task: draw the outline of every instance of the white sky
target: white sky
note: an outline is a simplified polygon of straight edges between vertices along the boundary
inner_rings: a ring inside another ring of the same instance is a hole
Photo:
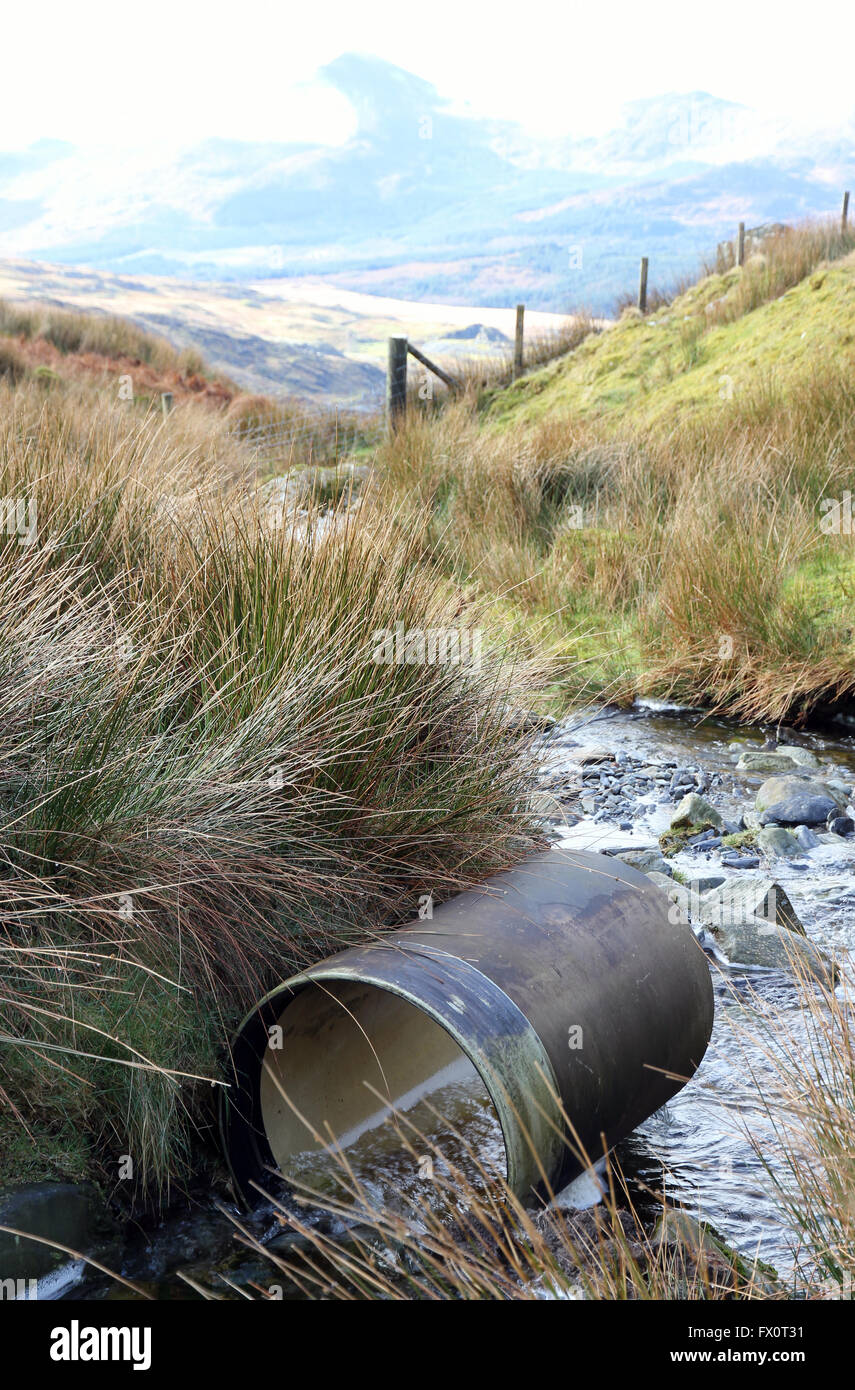
[[[307,86],[318,66],[349,50],[375,54],[430,80],[459,108],[467,101],[473,113],[515,118],[539,133],[584,134],[612,125],[623,101],[670,91],[706,90],[802,127],[830,126],[855,119],[855,3],[829,0],[812,15],[791,0],[748,0],[738,5],[696,0],[586,0],[536,0],[532,3],[464,0],[304,0],[298,5],[247,0],[202,5],[173,0],[60,0],[5,6],[0,34],[3,51],[1,149],[16,149],[47,135],[80,144],[131,148],[190,143],[215,135],[252,140],[341,140],[349,131],[349,109]]]

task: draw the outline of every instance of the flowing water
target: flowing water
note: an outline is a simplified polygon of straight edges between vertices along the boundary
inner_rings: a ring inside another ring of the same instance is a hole
[[[775,1107],[781,1080],[767,1049],[790,1044],[808,1067],[813,1039],[794,980],[782,971],[729,965],[713,953],[711,965],[716,1001],[715,1025],[707,1053],[693,1080],[620,1146],[617,1154],[625,1171],[657,1191],[663,1190],[715,1227],[746,1260],[758,1255],[785,1276],[792,1270],[797,1239],[774,1185],[748,1135],[753,1135],[773,1163],[778,1149],[766,1106]],[[706,794],[723,816],[738,820],[767,774],[736,774],[734,741],[749,749],[759,749],[768,731],[735,726],[688,711],[638,709],[604,718],[595,716],[587,727],[573,720],[573,741],[600,742],[655,764],[673,763],[682,768],[698,768],[719,780]],[[778,859],[738,873],[739,879],[775,879],[789,896],[811,941],[837,957],[849,979],[855,938],[855,842],[836,838],[795,860]],[[562,842],[593,849],[652,845],[668,825],[674,807],[650,795],[636,811],[632,833],[620,832],[607,818],[597,824],[587,817],[558,831]],[[818,778],[836,776],[851,789],[855,776],[855,740],[845,724],[816,730],[800,738],[825,764]],[[671,861],[687,880],[712,872],[735,877],[716,855],[683,851]],[[565,758],[557,745],[550,763],[561,768]]]
[[[617,1158],[638,1190],[662,1190],[713,1226],[748,1261],[758,1255],[786,1276],[793,1268],[795,1237],[772,1182],[748,1135],[762,1142],[774,1162],[776,1146],[765,1106],[775,1100],[779,1083],[766,1047],[766,1019],[808,1059],[809,1043],[794,980],[781,971],[727,965],[707,938],[716,999],[716,1022],[704,1062],[688,1085],[617,1148]],[[365,1202],[402,1210],[428,1198],[440,1176],[453,1187],[457,1168],[476,1181],[483,1172],[502,1171],[504,1148],[498,1123],[478,1074],[462,1061],[401,1101],[396,1115],[379,1113],[376,1124],[357,1128],[346,1151],[347,1182]],[[724,816],[737,821],[766,775],[736,774],[734,742],[758,749],[766,733],[688,711],[646,707],[622,712],[596,711],[586,718],[577,716],[540,743],[541,785],[558,789],[571,764],[574,745],[601,742],[617,754],[654,768],[700,770],[712,783],[706,794]],[[844,962],[855,941],[855,837],[825,842],[800,858],[739,870],[739,878],[774,878],[789,895],[811,940]],[[598,850],[655,847],[674,810],[660,785],[634,798],[631,821],[581,810],[574,793],[566,798],[567,815],[552,822],[559,843]],[[210,1239],[200,1259],[182,1261],[210,1286],[226,1269],[231,1283],[271,1283],[261,1260],[233,1255],[232,1228],[209,1212],[197,1216]],[[194,1217],[181,1217],[177,1255],[169,1253],[176,1234],[168,1222],[127,1256],[126,1269],[163,1295],[176,1297],[174,1270],[186,1248]],[[836,777],[851,788],[855,777],[855,735],[846,724],[813,730],[801,737],[826,763],[819,777]],[[341,1196],[342,1163],[315,1149],[290,1160],[289,1171],[304,1187]],[[672,861],[687,879],[712,872],[732,876],[715,853],[685,850]],[[263,1208],[253,1217],[255,1234],[274,1249],[285,1240],[273,1213]],[[558,1197],[562,1205],[583,1207],[598,1199],[599,1185],[589,1176]],[[349,1222],[317,1216],[318,1222],[346,1243]],[[92,1286],[93,1295],[113,1296],[103,1284]],[[304,1296],[294,1287],[284,1297]]]

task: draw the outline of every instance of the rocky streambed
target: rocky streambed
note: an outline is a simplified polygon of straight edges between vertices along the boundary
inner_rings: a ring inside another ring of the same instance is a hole
[[[533,802],[560,844],[614,854],[641,869],[666,893],[679,920],[688,922],[708,954],[716,995],[716,1022],[708,1053],[692,1082],[620,1147],[620,1162],[645,1186],[667,1192],[717,1229],[745,1259],[759,1255],[786,1276],[793,1269],[795,1236],[771,1179],[754,1147],[759,1141],[774,1164],[777,1140],[768,1113],[781,1083],[766,1037],[767,1020],[774,1019],[775,1038],[810,1065],[810,1041],[795,972],[808,971],[839,987],[850,973],[855,933],[855,743],[845,724],[812,731],[746,729],[690,711],[640,706],[629,712],[600,710],[552,729],[541,741],[543,761]]]

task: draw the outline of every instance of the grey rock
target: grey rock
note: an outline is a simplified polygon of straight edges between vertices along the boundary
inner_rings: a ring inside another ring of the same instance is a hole
[[[758,857],[751,855],[746,856],[735,853],[722,854],[721,862],[723,866],[730,868],[747,870],[758,867],[760,862]]]
[[[723,829],[723,820],[718,812],[704,797],[692,792],[684,796],[676,808],[671,820],[671,829],[679,829],[694,825],[718,829]]]
[[[668,892],[673,885],[673,881],[666,872],[655,870],[645,870],[645,874],[651,881]]]
[[[774,923],[755,918],[729,924],[713,929],[716,942],[731,964],[767,967],[796,972],[802,969],[830,984],[834,981],[836,974],[834,967],[826,955],[804,937]]]
[[[756,918],[781,926],[793,933],[804,935],[804,929],[793,906],[781,885],[768,878],[757,880],[730,880],[703,899],[700,910],[700,920],[715,930],[721,925],[752,921]]]
[[[613,761],[613,751],[604,745],[588,745],[575,750],[572,755],[572,760],[580,766],[588,766]]]
[[[672,880],[664,890],[671,904],[668,915],[675,924],[684,925],[689,925],[693,914],[693,908],[697,901],[686,886]]]
[[[670,876],[672,872],[671,866],[657,849],[632,848],[618,852],[615,856],[625,863],[647,874],[654,872]]]
[[[800,825],[794,833],[796,839],[803,850],[809,850],[817,847],[820,843],[819,839],[807,825]]]
[[[763,826],[772,821],[785,825],[806,824],[810,825],[825,823],[830,815],[838,812],[846,802],[839,793],[834,791],[826,784],[817,780],[790,775],[770,777],[762,785],[756,795],[755,806]]]
[[[766,826],[756,833],[756,843],[759,850],[768,857],[787,858],[796,857],[802,853],[802,847],[794,834],[785,828],[777,826]]]
[[[818,769],[822,764],[816,755],[809,750],[795,745],[773,751],[745,751],[736,764],[737,771],[779,773],[786,774],[799,767],[810,769]]]
[[[703,895],[725,884],[726,880],[725,876],[714,874],[703,876],[693,876],[688,885],[689,889],[699,896]]]

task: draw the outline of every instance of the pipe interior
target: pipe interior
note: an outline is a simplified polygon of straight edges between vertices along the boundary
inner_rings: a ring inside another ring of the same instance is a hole
[[[400,1136],[405,1135],[417,1153],[428,1150],[396,1115],[403,1114],[455,1164],[466,1163],[451,1129],[464,1130],[471,1143],[473,1123],[478,1140],[474,1147],[481,1158],[492,1156],[499,1171],[506,1172],[504,1139],[486,1087],[475,1066],[445,1029],[415,1005],[386,990],[359,982],[333,980],[305,985],[286,1005],[278,1019],[281,1047],[268,1047],[260,1085],[261,1116],[270,1148],[282,1175],[307,1181],[313,1173],[336,1167],[325,1146],[334,1139],[361,1178],[370,1178],[377,1169],[396,1169],[402,1177],[414,1164]]]

